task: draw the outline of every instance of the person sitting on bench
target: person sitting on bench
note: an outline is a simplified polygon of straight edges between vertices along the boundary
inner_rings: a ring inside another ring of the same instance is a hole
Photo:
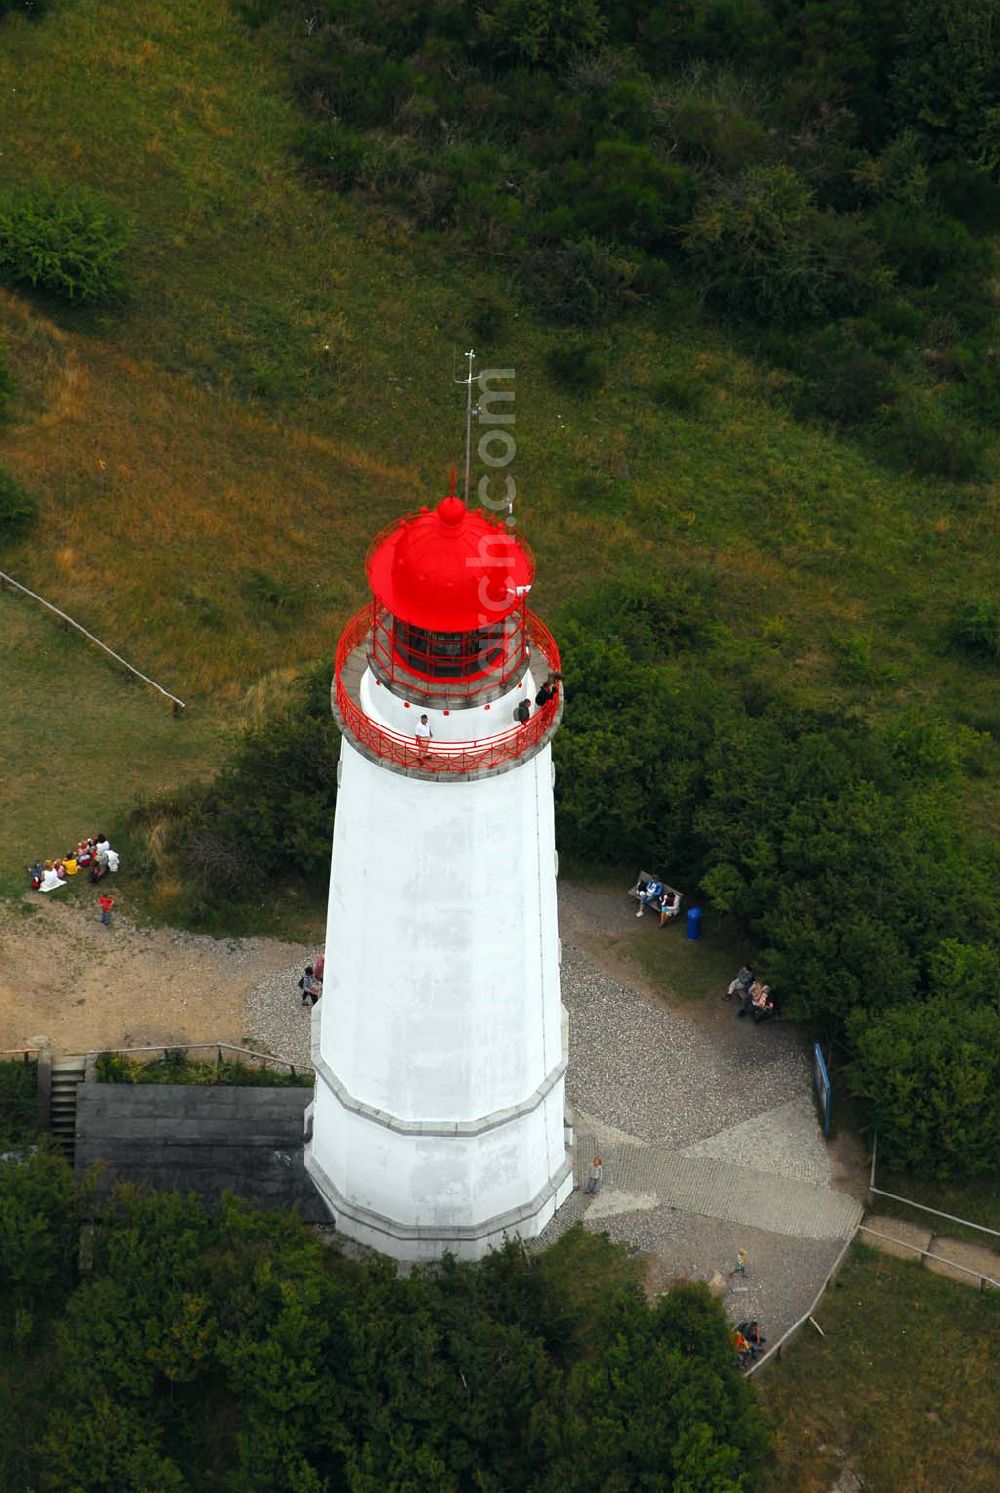
[[[636,917],[643,917],[647,903],[656,902],[661,898],[664,889],[662,881],[649,879],[639,891],[638,898],[640,905]]]
[[[664,888],[661,899],[660,908],[660,926],[664,926],[676,913],[678,909],[678,893]]]
[[[768,987],[755,979],[750,984],[743,987],[740,992],[738,1016],[746,1016],[755,1008],[762,992],[768,992]]]
[[[756,983],[756,987],[752,989],[752,1016],[755,1024],[767,1019],[774,1014],[774,1004],[770,996],[770,987]]]
[[[753,983],[754,979],[752,968],[745,963],[740,969],[737,976],[731,982],[727,991],[727,997],[742,996],[750,987]]]

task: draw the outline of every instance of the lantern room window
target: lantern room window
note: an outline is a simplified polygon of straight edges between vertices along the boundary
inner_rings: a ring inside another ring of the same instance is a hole
[[[502,664],[507,651],[507,632],[502,621],[477,630],[457,633],[435,632],[395,619],[393,630],[394,651],[405,667],[421,677],[435,680],[466,679],[492,671]]]

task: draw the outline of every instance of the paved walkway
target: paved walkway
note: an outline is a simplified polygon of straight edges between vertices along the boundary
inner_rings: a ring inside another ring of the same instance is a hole
[[[576,1152],[577,1185],[585,1185],[591,1156],[601,1153],[606,1181],[588,1209],[588,1220],[652,1208],[663,1204],[707,1217],[799,1238],[840,1241],[850,1237],[861,1217],[863,1207],[855,1198],[814,1184],[704,1156],[684,1157],[665,1144],[602,1146],[596,1136],[579,1131]]]
[[[814,1114],[808,1056],[801,1032],[789,1023],[743,1023],[720,997],[703,1008],[672,1006],[613,977],[585,951],[581,930],[645,937],[650,930],[607,895],[561,885],[564,999],[570,1014],[570,1062],[566,1087],[575,1115],[577,1187],[539,1243],[546,1244],[577,1220],[645,1254],[653,1291],[680,1277],[723,1275],[728,1285],[727,1309],[733,1320],[755,1315],[772,1341],[807,1309],[862,1215],[861,1201],[834,1186],[834,1166]],[[582,1192],[594,1154],[603,1156],[603,1184],[596,1198]],[[747,1279],[729,1277],[739,1248],[747,1251],[751,1261]],[[672,927],[661,936],[684,936]]]

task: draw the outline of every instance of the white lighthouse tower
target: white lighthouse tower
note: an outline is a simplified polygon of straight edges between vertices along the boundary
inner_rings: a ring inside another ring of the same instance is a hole
[[[447,1252],[472,1260],[513,1234],[529,1239],[541,1231],[572,1189],[571,1136],[563,1113],[568,1028],[560,997],[551,741],[561,716],[561,692],[536,708],[535,693],[560,664],[553,637],[526,608],[535,562],[523,541],[451,493],[434,508],[402,518],[375,539],[366,564],[373,600],[346,627],[337,651],[333,709],[342,735],[327,931],[324,997],[314,1011],[315,1098],[307,1119],[306,1166],[341,1232],[402,1260],[430,1260]],[[525,699],[532,705],[526,722],[516,712]]]

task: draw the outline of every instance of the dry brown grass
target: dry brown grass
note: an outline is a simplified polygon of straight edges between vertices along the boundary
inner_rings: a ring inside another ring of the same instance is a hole
[[[32,363],[32,397],[4,438],[4,461],[39,495],[41,520],[31,538],[6,553],[6,568],[178,692],[233,700],[262,673],[287,676],[294,666],[330,648],[349,608],[361,600],[366,531],[387,519],[399,505],[370,495],[391,493],[415,503],[420,493],[418,473],[379,462],[369,451],[287,426],[131,357],[121,356],[93,337],[66,334],[10,295],[3,295],[0,312],[19,373],[25,348],[46,347],[44,367]],[[302,595],[295,615],[271,616],[241,596],[253,571],[263,571]]]

